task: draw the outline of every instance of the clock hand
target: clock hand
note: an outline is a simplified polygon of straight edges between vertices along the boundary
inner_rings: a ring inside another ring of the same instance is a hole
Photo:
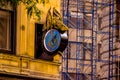
[[[57,33],[52,39],[51,41],[53,45],[55,42],[55,40],[57,36]]]

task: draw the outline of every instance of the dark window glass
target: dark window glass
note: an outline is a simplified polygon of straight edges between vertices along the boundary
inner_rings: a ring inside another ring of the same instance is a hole
[[[42,42],[42,38],[43,32],[42,33],[43,24],[37,24],[36,22],[35,27],[36,27],[35,30],[35,58],[40,58],[40,57],[43,52]]]
[[[98,44],[98,60],[101,60],[101,56],[100,52],[101,48],[101,44]]]

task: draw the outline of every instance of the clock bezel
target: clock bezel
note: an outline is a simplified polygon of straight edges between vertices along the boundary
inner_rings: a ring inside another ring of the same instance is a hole
[[[61,41],[61,34],[55,29],[50,29],[52,30],[48,30],[45,35],[44,38],[44,43],[43,41],[44,47],[45,48],[47,52],[52,53],[56,52],[58,49],[60,45]],[[59,44],[58,44],[56,49],[55,50],[51,50],[47,47],[46,43],[46,39],[45,39],[51,31],[57,31],[55,32],[59,33],[60,41],[59,39]]]

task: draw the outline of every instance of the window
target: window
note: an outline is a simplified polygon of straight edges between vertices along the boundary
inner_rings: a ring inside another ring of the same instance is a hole
[[[43,24],[37,24],[36,22],[35,27],[36,27],[35,30],[35,58],[39,58],[43,52],[42,43],[42,39],[43,31],[42,33]]]
[[[118,29],[115,31],[119,30],[117,34],[118,36],[118,40],[120,41],[120,17],[118,17],[118,24],[119,28],[118,26],[119,29]]]
[[[75,57],[75,54],[74,53],[76,52],[74,51],[76,44],[75,43],[69,42],[67,47],[64,52],[64,53],[67,55],[63,57],[70,59]],[[74,54],[74,57],[73,55]]]
[[[78,78],[81,80],[88,80],[87,76],[83,73],[75,74],[77,73],[71,72],[66,73],[69,75],[67,77],[66,74],[62,74],[62,80],[65,80],[63,79],[68,80],[78,80]],[[70,77],[69,78],[69,76],[70,76]]]
[[[83,60],[87,59],[86,58],[87,48],[88,50],[87,46],[87,43],[83,43]]]
[[[120,2],[119,0],[117,0],[116,9],[116,11],[115,16],[116,14],[115,21],[115,27],[116,27],[115,31],[116,41],[120,42],[120,4],[119,6]]]
[[[119,80],[120,78],[120,62],[118,61],[115,62],[116,66],[116,72],[115,77],[116,75],[116,80]]]
[[[6,52],[15,53],[15,22],[16,24],[15,20],[16,22],[15,17],[15,11],[13,10],[0,9],[0,52],[3,52],[1,53]]]
[[[83,46],[83,60],[90,59],[89,53],[90,54],[91,53],[92,45],[91,43],[85,43],[84,41]]]
[[[98,44],[98,60],[101,60],[101,52],[100,54],[101,48],[101,44]]]
[[[120,4],[120,0],[116,0],[116,3],[119,4]]]
[[[115,31],[116,41],[119,41],[120,43],[120,15],[119,15],[120,13],[116,14],[117,15],[116,22],[116,30]]]
[[[69,42],[68,47],[68,58],[76,58],[77,50],[76,45],[77,47],[77,43],[79,46],[79,43],[73,42]]]
[[[102,19],[99,15],[98,17],[98,30],[101,30],[101,27]]]

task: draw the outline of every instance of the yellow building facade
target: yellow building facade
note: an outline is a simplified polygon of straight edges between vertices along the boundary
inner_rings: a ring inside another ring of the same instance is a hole
[[[59,62],[60,57],[59,55],[55,55],[53,58],[53,61],[42,60],[40,59],[36,59],[34,55],[35,55],[35,24],[44,24],[46,20],[46,15],[48,11],[48,10],[51,6],[51,10],[54,6],[60,13],[60,0],[49,0],[49,3],[45,3],[43,6],[43,4],[39,4],[37,5],[43,12],[41,16],[41,21],[39,22],[34,15],[31,18],[27,16],[27,13],[24,5],[22,4],[18,5],[16,13],[16,26],[15,35],[14,37],[16,41],[15,42],[15,53],[11,54],[10,54],[6,52],[0,52],[0,74],[4,75],[5,76],[0,76],[1,79],[9,80],[9,78],[7,79],[4,78],[8,75],[12,76],[16,76],[27,79],[37,79],[54,80],[60,80],[60,72],[59,74],[60,60]]]

